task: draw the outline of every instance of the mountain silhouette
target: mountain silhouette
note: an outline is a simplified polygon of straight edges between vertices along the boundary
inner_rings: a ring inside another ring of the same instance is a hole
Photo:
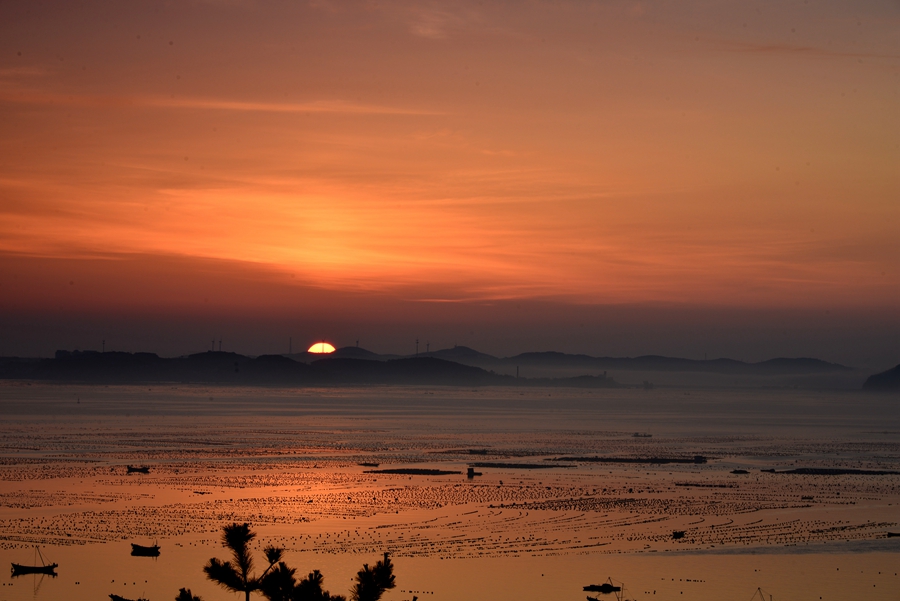
[[[607,370],[732,374],[759,376],[794,374],[827,374],[852,370],[844,366],[810,358],[778,358],[754,364],[730,359],[696,360],[650,355],[631,358],[592,357],[588,355],[556,352],[529,352],[502,359],[469,348],[457,347],[411,356],[382,355],[357,347],[343,347],[328,355],[305,353],[251,357],[232,352],[210,351],[172,358],[163,358],[153,353],[139,353],[58,350],[53,359],[0,358],[0,378],[99,383],[187,382],[252,385],[346,385],[371,384],[556,386],[593,388],[618,386],[614,379],[606,376]],[[868,379],[866,389],[892,389],[898,368]],[[520,367],[556,368],[551,377],[515,377]]]
[[[900,391],[900,364],[893,368],[873,375],[868,378],[863,385],[863,390],[876,391]]]
[[[584,354],[570,354],[554,351],[528,352],[509,357],[496,357],[465,346],[456,346],[451,348],[402,357],[397,355],[382,355],[357,347],[341,347],[327,357],[353,358],[380,361],[386,361],[399,358],[432,357],[490,370],[503,368],[507,372],[514,372],[517,367],[527,367],[579,369],[598,373],[610,370],[711,373],[734,375],[761,375],[822,374],[853,371],[850,367],[813,358],[776,358],[754,363],[725,358],[698,360],[652,355],[633,357],[595,357]],[[291,357],[310,362],[321,359],[323,355],[305,354],[290,355]]]
[[[316,355],[317,359],[308,364],[280,355],[266,355],[250,357],[230,352],[209,351],[176,358],[162,358],[152,353],[134,353],[61,350],[51,359],[0,358],[0,378],[93,383],[130,383],[167,382],[253,385],[328,386],[375,384],[401,384],[467,386],[529,386],[614,387],[619,385],[610,378],[587,376],[571,378],[544,378],[528,379],[498,374],[476,367],[428,356],[376,360]]]

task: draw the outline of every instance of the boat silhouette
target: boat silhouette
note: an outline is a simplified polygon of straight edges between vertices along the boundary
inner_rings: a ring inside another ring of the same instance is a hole
[[[617,601],[624,601],[624,583],[620,582],[616,585],[610,576],[605,583],[599,584],[600,585],[595,584],[584,586],[583,590],[587,592],[596,592],[602,594],[606,594],[615,593],[615,597]],[[600,597],[586,596],[587,601],[600,601]]]
[[[133,543],[131,543],[132,550],[131,553],[132,556],[139,556],[156,557],[160,555],[160,549],[159,545],[155,544],[151,546],[145,546]]]
[[[42,565],[27,565],[12,563],[12,576],[18,576],[28,574],[42,574],[56,576],[55,570],[59,565],[55,563],[47,564],[44,559],[38,547],[35,547],[36,554],[40,559]]]

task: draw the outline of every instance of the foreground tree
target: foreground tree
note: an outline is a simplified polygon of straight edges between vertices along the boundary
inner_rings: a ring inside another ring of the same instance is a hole
[[[181,588],[178,595],[175,599],[175,601],[203,601],[199,596],[195,596],[192,594],[190,589]]]
[[[324,576],[316,569],[300,581],[296,580],[296,569],[288,567],[282,559],[283,549],[269,546],[264,551],[269,566],[258,576],[253,575],[253,560],[248,546],[256,536],[247,523],[240,525],[235,523],[223,528],[222,545],[232,551],[232,559],[226,562],[212,557],[203,569],[207,578],[234,592],[244,592],[247,601],[251,592],[259,592],[270,601],[347,601],[343,595],[332,595],[323,588]],[[379,601],[384,592],[395,587],[393,566],[386,552],[384,558],[371,568],[366,563],[358,573],[351,594],[352,601]],[[201,601],[192,596],[189,590],[182,589],[177,601]]]
[[[208,579],[233,592],[244,592],[246,601],[250,600],[250,593],[259,590],[263,580],[276,563],[280,562],[283,554],[283,549],[270,546],[264,550],[268,566],[261,576],[253,575],[253,559],[249,550],[249,544],[256,536],[247,523],[241,524],[233,523],[232,525],[223,527],[222,545],[232,551],[232,560],[223,562],[216,558],[211,558],[203,569]]]
[[[368,564],[364,564],[363,569],[359,571],[356,577],[356,583],[351,593],[351,601],[379,601],[384,592],[395,587],[395,578],[393,574],[393,566],[389,558],[388,553],[384,553],[384,558],[375,564],[374,568],[369,568]]]
[[[295,577],[296,570],[289,567],[282,561],[278,567],[272,570],[264,580],[261,590],[262,594],[270,601],[346,601],[346,598],[340,595],[332,595],[323,588],[324,577],[319,570],[315,570],[306,577],[298,582]]]

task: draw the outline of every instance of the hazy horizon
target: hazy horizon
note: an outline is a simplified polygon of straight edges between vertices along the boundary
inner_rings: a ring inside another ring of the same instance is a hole
[[[249,355],[297,353],[324,339],[338,347],[358,345],[379,354],[414,355],[418,338],[420,352],[463,346],[502,358],[526,352],[553,351],[611,357],[658,355],[696,359],[730,358],[751,363],[779,357],[810,357],[876,372],[900,364],[900,325],[892,318],[850,311],[774,310],[662,305],[590,306],[525,300],[466,305],[428,304],[390,299],[374,309],[382,315],[370,321],[354,314],[353,303],[359,300],[322,291],[331,304],[320,311],[302,310],[293,315],[274,315],[222,310],[205,313],[195,309],[174,316],[150,311],[136,315],[126,311],[90,312],[61,308],[53,312],[6,311],[0,318],[5,335],[0,341],[0,356],[51,357],[56,350],[102,350],[130,352],[149,351],[164,356],[177,356],[209,350],[218,349]],[[406,316],[404,321],[390,315],[390,311]]]
[[[798,352],[791,354],[778,354],[766,355],[764,350],[758,354],[738,356],[721,353],[678,352],[678,348],[685,350],[687,345],[670,346],[671,352],[644,352],[637,350],[629,354],[612,352],[603,353],[587,350],[570,350],[554,347],[522,347],[487,343],[481,346],[455,342],[447,344],[435,344],[429,339],[420,337],[404,341],[396,341],[392,344],[370,338],[368,346],[358,339],[335,343],[335,351],[354,347],[382,356],[408,357],[433,354],[461,347],[500,359],[508,358],[527,353],[560,353],[568,355],[584,355],[600,358],[631,358],[649,356],[660,356],[700,361],[722,359],[730,359],[751,364],[774,359],[816,359],[856,369],[877,371],[883,368],[877,363],[850,364],[831,359],[822,350],[817,354]],[[98,343],[85,345],[59,346],[50,351],[36,352],[31,354],[10,352],[0,353],[0,357],[49,358],[59,351],[80,351],[140,353],[145,352],[171,358],[212,351],[233,353],[250,357],[265,355],[297,355],[308,354],[312,357],[328,358],[329,353],[308,353],[306,349],[323,341],[334,342],[332,337],[309,338],[289,336],[283,340],[271,342],[272,350],[266,350],[267,342],[255,342],[247,338],[240,339],[207,338],[205,348],[202,341],[197,340],[195,344],[162,344],[162,350],[127,343],[118,338],[100,339]],[[645,348],[647,344],[626,345],[633,349]],[[244,348],[262,348],[261,352],[249,352]],[[738,345],[746,352],[746,341]],[[831,353],[851,357],[851,353]],[[885,364],[884,368],[893,367],[893,363]],[[285,348],[276,348],[281,342]],[[501,349],[492,351],[486,348]]]
[[[897,328],[887,326],[877,317],[840,314],[812,315],[801,311],[773,316],[764,312],[727,312],[719,308],[641,307],[565,307],[567,320],[557,319],[532,328],[504,320],[493,322],[489,319],[510,309],[511,302],[489,308],[472,320],[463,323],[381,322],[360,324],[337,319],[319,320],[311,327],[304,319],[192,315],[171,316],[87,315],[34,315],[7,313],[0,320],[6,334],[0,344],[0,356],[51,357],[58,350],[97,350],[156,353],[162,356],[178,356],[210,350],[215,339],[215,348],[247,355],[298,353],[325,339],[339,348],[357,346],[379,354],[415,355],[417,338],[420,353],[462,346],[502,358],[528,352],[552,351],[610,357],[659,355],[699,360],[726,358],[754,363],[778,357],[810,357],[861,369],[882,370],[900,363]],[[529,313],[543,308],[536,303]]]

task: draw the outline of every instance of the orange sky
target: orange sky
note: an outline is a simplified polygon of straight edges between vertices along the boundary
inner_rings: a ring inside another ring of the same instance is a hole
[[[896,328],[900,271],[900,6],[890,2],[587,2],[461,3],[197,1],[175,2],[4,3],[0,8],[0,288],[6,309],[31,310],[59,302],[51,290],[72,280],[62,259],[78,259],[99,283],[70,301],[83,308],[175,312],[194,301],[184,298],[196,271],[211,260],[234,281],[253,271],[253,281],[292,289],[305,302],[317,294],[374,295],[403,302],[552,302],[558,307],[652,304],[758,310],[875,311]],[[234,310],[285,312],[292,303],[236,284],[215,300]],[[157,284],[136,295],[113,264],[128,260]],[[153,266],[192,265],[152,279]]]

